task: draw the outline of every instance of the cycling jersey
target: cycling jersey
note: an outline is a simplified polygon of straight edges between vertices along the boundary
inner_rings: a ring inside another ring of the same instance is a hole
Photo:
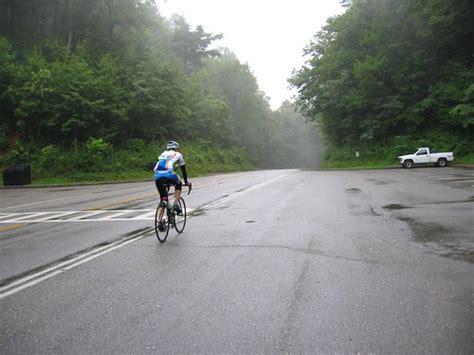
[[[177,173],[177,168],[185,165],[185,162],[182,154],[173,150],[167,150],[162,153],[159,157],[154,169],[155,173],[154,179],[157,180],[164,177],[175,181],[179,184],[180,179]]]

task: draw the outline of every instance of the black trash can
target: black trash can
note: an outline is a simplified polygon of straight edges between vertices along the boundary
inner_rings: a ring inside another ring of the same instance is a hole
[[[19,164],[17,165],[13,165],[6,168],[3,172],[3,180],[4,186],[19,185],[24,185],[31,184],[31,168],[29,164]]]

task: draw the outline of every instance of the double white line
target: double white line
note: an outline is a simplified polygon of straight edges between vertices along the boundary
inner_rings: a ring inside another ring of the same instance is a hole
[[[66,261],[58,263],[58,264],[17,280],[0,287],[0,299],[6,297],[45,280],[69,270],[109,252],[134,242],[145,237],[154,228],[148,228],[125,238],[111,243],[104,246],[100,246],[78,255]]]

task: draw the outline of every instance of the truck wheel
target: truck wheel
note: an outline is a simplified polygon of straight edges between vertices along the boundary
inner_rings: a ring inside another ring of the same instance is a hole
[[[410,169],[413,168],[413,161],[411,160],[405,160],[403,164],[404,168]]]
[[[442,158],[437,161],[437,165],[440,167],[446,167],[447,165],[447,160],[444,158]]]

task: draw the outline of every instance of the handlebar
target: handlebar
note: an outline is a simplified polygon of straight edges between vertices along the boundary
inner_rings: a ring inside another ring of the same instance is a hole
[[[188,195],[191,193],[192,189],[192,184],[193,183],[189,182],[188,183],[183,185],[183,186],[187,186],[188,188]]]

